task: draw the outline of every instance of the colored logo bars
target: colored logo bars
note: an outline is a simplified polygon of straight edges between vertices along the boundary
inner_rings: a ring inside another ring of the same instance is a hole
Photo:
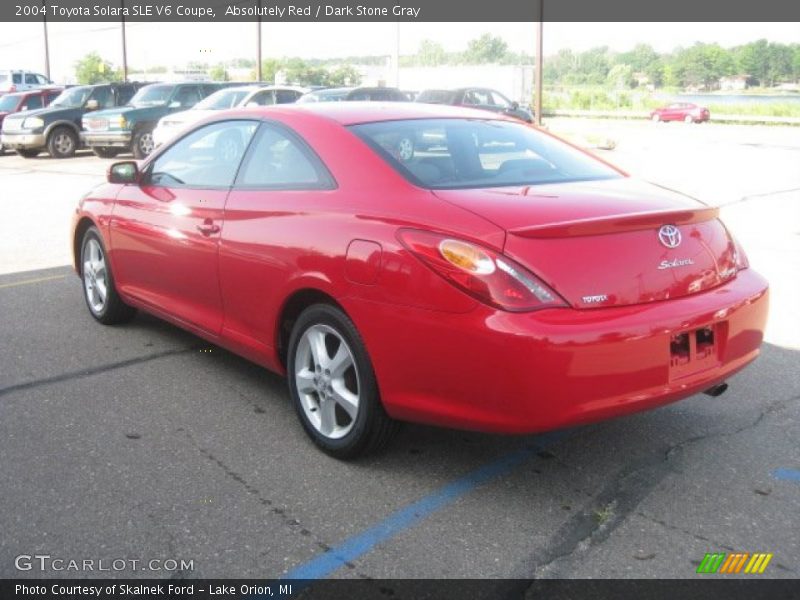
[[[716,573],[723,574],[759,574],[764,573],[767,566],[773,557],[773,553],[732,553],[728,554],[724,553],[706,553],[704,558],[698,567],[696,572],[699,574],[712,574]]]

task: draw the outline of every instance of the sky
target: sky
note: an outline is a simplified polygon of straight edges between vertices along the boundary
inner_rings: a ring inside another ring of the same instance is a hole
[[[531,23],[311,23],[263,23],[262,28],[262,53],[264,57],[299,56],[305,58],[341,57],[351,55],[393,54],[399,37],[400,54],[413,54],[423,39],[435,40],[449,51],[463,50],[469,40],[488,32],[503,37],[512,50],[533,53],[535,24]],[[699,41],[731,46],[763,38],[776,42],[793,43],[800,41],[800,23],[545,23],[544,55],[553,54],[563,48],[583,50],[596,46],[606,45],[617,51],[629,50],[637,43],[645,42],[662,52]],[[214,63],[240,57],[255,57],[257,23],[128,23],[127,28],[129,66],[140,68],[154,65],[181,66],[191,61]],[[51,77],[58,82],[72,82],[74,63],[88,52],[96,51],[116,65],[121,64],[120,25],[110,23],[52,23],[48,23],[51,61]],[[43,29],[42,23],[16,23],[0,22],[0,68],[24,68],[44,72]]]

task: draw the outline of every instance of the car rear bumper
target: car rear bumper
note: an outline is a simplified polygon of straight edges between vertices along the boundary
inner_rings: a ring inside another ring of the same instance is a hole
[[[89,146],[116,147],[129,147],[131,142],[132,135],[130,131],[114,131],[94,132],[82,131],[81,138],[85,145]]]
[[[46,142],[45,137],[43,133],[23,133],[3,133],[0,137],[0,143],[4,147],[12,149],[26,149],[41,148],[45,146]]]
[[[604,419],[655,407],[687,397],[718,384],[757,358],[768,313],[768,284],[756,271],[748,269],[739,273],[734,281],[704,293],[673,300],[631,306],[588,310],[552,309],[529,313],[509,313],[482,306],[466,314],[451,314],[344,299],[343,304],[358,325],[371,356],[386,411],[395,418],[443,426],[506,433],[531,433]],[[714,356],[695,369],[671,367],[671,340],[676,334],[710,327],[716,332]]]

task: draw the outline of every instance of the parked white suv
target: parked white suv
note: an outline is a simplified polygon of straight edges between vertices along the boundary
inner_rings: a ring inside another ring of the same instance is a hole
[[[0,69],[0,95],[8,93],[24,91],[44,87],[53,86],[52,82],[48,78],[41,74],[22,70],[16,70]]]

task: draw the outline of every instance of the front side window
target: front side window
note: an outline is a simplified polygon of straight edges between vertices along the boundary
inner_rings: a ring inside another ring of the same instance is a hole
[[[199,88],[195,86],[185,87],[178,90],[172,102],[177,102],[179,107],[188,108],[193,106],[200,101],[202,97]]]
[[[471,119],[416,119],[369,123],[350,126],[352,130],[392,166],[413,183],[422,187],[434,189],[452,189],[531,185],[616,178],[621,176],[618,171],[563,142],[522,124],[493,120]]]
[[[42,99],[41,95],[33,95],[27,97],[24,103],[21,108],[21,110],[33,110],[42,107]]]
[[[231,186],[246,148],[258,125],[256,121],[237,120],[219,122],[207,125],[190,133],[172,145],[154,160],[149,171],[149,183],[156,186],[173,187],[193,187],[214,188]]]
[[[511,102],[505,97],[497,91],[492,91],[491,94],[492,101],[491,104],[501,109],[505,110],[511,108]]]
[[[106,86],[95,88],[95,89],[91,96],[91,99],[96,100],[99,109],[109,108],[114,106],[113,95],[111,88]]]
[[[488,91],[484,90],[470,90],[465,93],[463,103],[466,105],[491,105],[491,97]]]
[[[236,182],[237,187],[263,189],[329,189],[333,187],[332,179],[317,156],[294,135],[280,128],[265,124],[258,133],[243,164]]]
[[[25,76],[25,83],[31,85],[38,85],[38,81],[36,75],[31,73],[26,73]]]
[[[119,106],[123,106],[129,103],[135,92],[136,91],[134,87],[129,85],[124,85],[117,88],[117,101]]]
[[[64,91],[53,101],[52,106],[69,107],[82,107],[91,94],[93,88],[86,86],[72,87]]]

